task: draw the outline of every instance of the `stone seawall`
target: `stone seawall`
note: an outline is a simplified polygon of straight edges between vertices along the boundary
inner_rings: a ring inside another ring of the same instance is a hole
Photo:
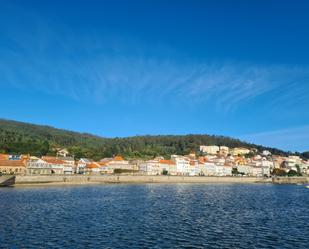
[[[202,177],[196,176],[192,177],[188,176],[156,176],[134,175],[75,175],[41,176],[27,175],[29,176],[16,176],[16,185],[29,184],[84,184],[125,183],[272,183],[271,179],[267,179],[252,177]]]
[[[309,183],[309,178],[307,177],[275,177],[272,179],[273,183],[278,184],[304,184]]]

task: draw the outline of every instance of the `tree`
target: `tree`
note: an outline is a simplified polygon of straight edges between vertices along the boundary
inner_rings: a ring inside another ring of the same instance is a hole
[[[286,176],[286,172],[284,170],[277,168],[276,168],[272,171],[272,175],[277,176]]]
[[[232,168],[232,174],[234,175],[238,175],[239,173],[237,169],[238,168]]]
[[[297,175],[300,176],[302,175],[300,167],[297,163],[296,165],[297,171]]]
[[[163,175],[168,175],[168,172],[165,168],[162,172]]]
[[[289,172],[287,174],[289,177],[298,176],[298,175],[297,171],[293,170],[289,170]]]

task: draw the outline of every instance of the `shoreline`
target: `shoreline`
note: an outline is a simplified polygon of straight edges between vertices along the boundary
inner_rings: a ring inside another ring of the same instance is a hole
[[[89,185],[112,184],[139,184],[154,183],[175,184],[180,183],[203,184],[253,184],[305,184],[309,182],[307,177],[292,177],[288,178],[284,177],[264,178],[261,177],[233,176],[164,176],[126,175],[58,175],[50,176],[24,175],[26,176],[17,175],[14,186],[18,187],[27,186],[43,186],[76,185]]]

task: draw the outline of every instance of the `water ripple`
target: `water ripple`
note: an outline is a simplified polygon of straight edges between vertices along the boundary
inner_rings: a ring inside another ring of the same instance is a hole
[[[52,187],[4,188],[0,189],[0,208],[1,212],[0,233],[0,248],[247,248],[308,248],[309,242],[309,191],[302,186],[288,185],[284,186],[270,185],[203,185],[177,184],[171,185],[157,184],[147,184],[143,185],[112,185],[72,187]]]

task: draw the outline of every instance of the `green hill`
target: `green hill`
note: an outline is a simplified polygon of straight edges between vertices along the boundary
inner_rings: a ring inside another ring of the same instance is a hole
[[[120,154],[129,158],[149,158],[160,155],[168,157],[172,154],[178,154],[183,155],[193,151],[198,151],[200,145],[225,145],[229,147],[238,147],[242,146],[252,148],[256,148],[260,151],[266,149],[275,154],[287,155],[287,153],[281,150],[256,145],[247,143],[240,140],[222,136],[204,135],[181,135],[138,136],[122,138],[106,138],[84,133],[74,132],[51,127],[1,119],[0,120],[0,153],[21,153],[39,156],[44,155],[54,155],[57,147],[64,147],[68,148],[71,154],[78,158],[83,157],[87,157],[95,159],[99,159],[103,157],[109,157],[116,154]]]

